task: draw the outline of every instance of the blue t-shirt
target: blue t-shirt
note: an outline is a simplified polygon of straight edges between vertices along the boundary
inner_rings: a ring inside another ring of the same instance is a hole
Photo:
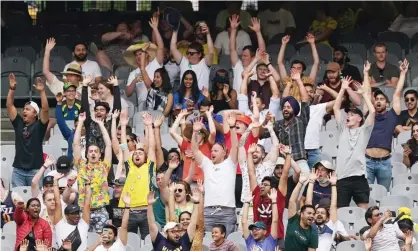
[[[318,205],[320,200],[323,198],[327,198],[331,199],[331,188],[332,190],[331,184],[325,187],[321,186],[318,181],[315,181],[314,185],[313,194],[312,205],[314,206]],[[305,197],[307,196],[307,192],[308,186],[306,186],[304,192],[303,191],[303,196]]]
[[[70,108],[65,104],[62,105],[62,109],[63,115],[65,120],[76,120],[74,119],[78,118],[79,112],[81,108],[81,105],[78,103],[74,103],[74,105]]]
[[[175,92],[173,95],[173,109],[174,111],[176,109],[176,105],[181,105],[183,110],[188,108],[187,102],[192,101],[194,102],[194,108],[196,109],[198,108],[198,104],[204,100],[205,98],[202,93],[199,92],[199,95],[198,100],[193,100],[193,98],[188,99],[188,98],[183,97],[183,100],[180,100],[180,97],[179,92]]]
[[[187,251],[191,249],[191,242],[189,238],[187,231],[181,238],[180,238],[178,243],[174,243],[170,241],[160,233],[158,233],[156,238],[154,242],[152,243],[153,247],[154,250],[159,251]]]
[[[252,251],[254,246],[256,246],[258,251],[275,250],[277,243],[277,239],[275,239],[270,235],[267,236],[263,241],[259,242],[255,240],[254,239],[252,235],[250,234],[248,238],[245,240],[247,248],[247,251]]]
[[[225,141],[223,132],[219,131],[216,131],[216,135],[215,142],[218,143],[224,143],[224,141]],[[213,119],[217,122],[221,124],[223,123],[223,118],[222,116],[217,114],[213,114]],[[204,124],[207,130],[209,131],[209,126],[207,121],[204,121]]]
[[[392,108],[383,114],[375,114],[375,121],[374,126],[367,148],[380,148],[385,149],[391,151],[392,143],[392,138],[396,127],[398,123],[398,116]]]

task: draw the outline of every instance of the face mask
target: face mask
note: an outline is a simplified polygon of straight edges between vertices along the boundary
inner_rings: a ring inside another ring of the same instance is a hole
[[[328,179],[326,178],[321,181],[319,181],[320,184],[324,184],[328,182]]]

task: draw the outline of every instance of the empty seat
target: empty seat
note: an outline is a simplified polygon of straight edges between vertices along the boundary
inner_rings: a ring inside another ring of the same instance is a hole
[[[353,55],[360,55],[363,59],[366,58],[367,54],[367,50],[365,45],[360,43],[343,43],[342,46],[343,46],[348,50],[348,54],[350,58],[351,59]],[[353,62],[352,60],[351,62]]]
[[[343,208],[338,208],[338,212],[337,214],[339,219],[341,219],[349,223],[353,223],[357,220],[365,217],[365,211],[363,208],[357,207],[341,207]]]
[[[246,245],[245,240],[243,237],[243,233],[239,231],[240,232],[234,232],[228,235],[227,239],[236,243],[240,243],[244,245]]]
[[[133,247],[140,247],[141,245],[141,239],[140,235],[139,235],[136,233],[128,232],[128,244]]]
[[[414,203],[413,204],[413,200],[409,197],[408,196],[394,195],[390,195],[383,198],[382,199],[380,203],[380,206],[388,206],[407,207],[412,208]]]
[[[363,65],[364,63],[364,59],[367,57],[364,57],[358,54],[349,54],[348,56],[350,60],[349,64],[353,65],[354,64],[359,65]],[[363,68],[359,68],[359,72],[361,69]],[[362,71],[361,72],[362,74]]]
[[[13,165],[15,154],[15,145],[2,145],[0,146],[1,158],[1,177],[3,180],[6,189],[9,189],[9,185],[11,184],[12,179]]]
[[[402,195],[410,197],[412,200],[417,201],[418,201],[418,184],[398,184],[391,189],[391,195]]]
[[[1,64],[1,77],[2,83],[1,89],[2,93],[2,97],[6,97],[9,90],[9,82],[8,78],[10,73],[14,74],[16,78],[17,85],[15,93],[15,99],[25,99],[29,98],[30,90],[31,84],[30,86],[31,63],[28,58],[22,57],[7,57],[2,59]]]
[[[384,186],[377,184],[369,184],[370,192],[370,197],[380,202],[382,198],[386,197],[388,195],[387,192],[388,192],[386,188]]]
[[[391,163],[392,165],[392,173],[395,174],[399,174],[408,173],[408,169],[405,164],[398,162],[393,162]]]
[[[139,250],[142,251],[153,251],[153,247],[152,244],[150,244],[142,246]]]
[[[12,246],[13,248],[12,250],[14,250],[14,247],[16,242],[16,233],[7,233],[3,232],[1,236],[1,240],[2,250],[7,250],[3,247]]]
[[[415,87],[418,86],[418,65],[415,65],[411,67],[410,75],[411,77],[411,85]],[[417,47],[418,49],[418,46]],[[418,51],[417,52],[418,54]]]
[[[418,184],[418,174],[414,174],[410,173],[412,174],[393,174],[392,186],[394,187],[395,186],[399,184]]]
[[[399,44],[402,49],[407,53],[409,52],[409,47],[410,41],[409,36],[402,32],[387,31],[383,31],[385,32],[380,32],[378,35],[378,41],[386,42],[390,42]]]
[[[129,68],[131,67],[125,66],[121,66],[117,68],[115,72],[115,76],[119,79],[117,80],[128,80],[130,73],[133,69]]]
[[[294,46],[293,45],[288,43],[286,47],[285,54],[285,60],[289,60],[292,56],[296,54],[296,50]],[[270,44],[266,49],[269,54],[273,54],[278,55],[279,52],[281,47],[281,44]],[[277,58],[272,58],[272,62],[275,62],[276,64]]]
[[[345,241],[338,244],[336,250],[339,251],[366,251],[365,244],[364,245],[363,241],[353,240],[349,240],[351,241]]]
[[[55,57],[59,57],[63,58],[66,63],[73,61],[72,56],[72,52],[67,46],[57,45],[51,50],[50,56]],[[43,48],[41,52],[40,51],[40,56],[43,57],[45,53],[45,51]],[[63,71],[64,67],[60,70]]]
[[[227,70],[232,69],[231,61],[230,60],[230,56],[228,55],[220,55],[219,57],[219,61],[218,65],[222,68]]]
[[[320,134],[320,146],[323,146],[327,144],[334,145],[338,145],[339,139],[339,133],[338,131],[334,131],[329,130],[325,131],[321,131]]]
[[[112,74],[112,72],[110,70],[103,66],[99,65],[102,76],[104,80],[107,80]]]
[[[99,240],[100,236],[99,234],[92,232],[88,232],[87,235],[87,246],[90,246],[94,244]]]
[[[31,188],[30,186],[19,186],[17,187],[12,188],[12,192],[13,191],[19,194],[20,198],[26,203],[31,197],[32,199]]]
[[[309,54],[301,54],[303,53],[297,54],[291,57],[290,62],[294,61],[295,60],[301,61],[305,63],[305,65],[312,65],[313,63],[313,59],[311,51]]]
[[[16,234],[16,225],[15,221],[9,221],[11,222],[7,222],[3,227],[3,233],[7,233]]]
[[[63,151],[61,147],[62,146],[52,145],[43,145],[43,152],[54,157],[56,159],[63,155]],[[65,146],[64,144],[63,146]]]
[[[34,62],[36,57],[36,51],[30,46],[14,46],[7,48],[5,52],[4,53],[5,57],[22,57],[27,58],[30,62]]]

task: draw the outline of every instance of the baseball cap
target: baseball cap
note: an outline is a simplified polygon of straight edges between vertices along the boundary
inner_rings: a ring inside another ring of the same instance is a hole
[[[214,79],[214,83],[228,83],[229,85],[229,75],[227,70],[223,69],[218,69],[220,70],[216,71]]]
[[[255,228],[263,229],[266,230],[266,226],[265,223],[261,222],[262,221],[258,221],[250,225],[248,229],[251,230],[253,230]]]
[[[332,163],[326,160],[322,160],[318,162],[312,167],[316,169],[319,166],[317,165],[321,165],[323,166],[327,169],[333,171],[335,171],[335,167],[332,164]]]
[[[72,204],[70,205],[69,205],[65,208],[64,213],[65,214],[72,214],[77,213],[81,211],[79,206],[77,205]]]
[[[385,97],[386,101],[390,102],[389,101],[389,99],[387,95],[380,89],[376,89],[373,93],[374,98],[375,98],[379,95],[383,95]]]
[[[278,157],[276,161],[276,165],[284,165],[285,161],[286,160],[282,157]]]
[[[163,229],[163,231],[164,233],[176,227],[177,225],[180,228],[182,228],[182,225],[180,223],[172,222],[167,222]]]
[[[34,108],[37,114],[38,116],[39,114],[40,109],[39,106],[37,105],[38,104],[32,101],[27,102],[25,105],[29,105],[33,108]]]
[[[54,184],[54,177],[52,176],[45,176],[43,179],[43,186],[51,184]]]
[[[71,168],[71,161],[69,157],[64,155],[59,157],[56,164],[57,172],[60,173],[64,173],[64,174],[69,172]]]
[[[239,121],[247,125],[248,126],[252,123],[252,119],[248,116],[244,115],[240,115],[236,116],[236,121]]]
[[[339,69],[341,69],[339,64],[335,62],[331,62],[327,64],[326,72],[327,71],[331,71],[336,72],[341,70]]]
[[[113,183],[115,186],[124,186],[126,181],[126,178],[124,177],[119,177],[119,178],[114,180]]]
[[[351,113],[359,115],[362,119],[364,122],[364,117],[363,113],[359,108],[355,107],[351,107],[345,110],[346,113],[352,112]]]
[[[318,207],[324,208],[328,208],[326,209],[330,208],[331,202],[332,201],[328,198],[321,198],[318,204]]]
[[[77,89],[77,86],[76,85],[71,83],[72,82],[68,82],[64,83],[64,84],[63,88],[64,92],[68,90],[70,87],[75,87],[73,88]]]

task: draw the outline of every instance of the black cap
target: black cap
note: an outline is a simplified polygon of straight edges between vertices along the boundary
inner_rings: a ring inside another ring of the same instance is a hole
[[[126,181],[126,178],[124,177],[119,177],[119,178],[114,180],[113,183],[115,186],[124,186]]]
[[[339,51],[343,53],[346,57],[345,63],[346,62],[350,62],[350,60],[348,56],[348,51],[346,47],[339,45],[340,46],[335,46],[334,48],[334,52],[337,51]]]
[[[213,81],[215,82],[213,83],[228,83],[229,85],[229,74],[227,70],[223,69],[220,69],[216,71],[215,76]]]
[[[71,161],[69,157],[64,155],[59,157],[56,164],[57,172],[60,173],[64,173],[64,174],[69,172],[71,168]]]
[[[355,107],[350,107],[346,109],[345,110],[346,113],[350,112],[354,114],[358,114],[362,119],[361,125],[364,121],[364,117],[363,113],[359,108]]]
[[[163,17],[164,21],[166,22],[168,26],[174,30],[178,30],[180,26],[180,22],[181,16],[180,12],[176,9],[170,7],[166,7],[164,10]]]
[[[389,99],[387,95],[380,89],[376,89],[373,93],[374,98],[375,98],[379,95],[383,95],[386,99],[387,102],[389,102]]]
[[[81,211],[80,207],[77,205],[72,204],[70,205],[69,205],[65,208],[64,213],[65,214],[72,214],[77,213]]]
[[[110,111],[110,107],[108,103],[106,102],[99,101],[95,103],[95,109],[100,106],[104,107],[105,108],[107,113],[111,112]]]
[[[43,179],[43,186],[51,184],[54,184],[54,177],[52,176],[45,176]]]
[[[200,108],[202,106],[210,106],[212,105],[211,101],[207,100],[209,99],[204,98],[201,102],[198,103],[198,108]]]

